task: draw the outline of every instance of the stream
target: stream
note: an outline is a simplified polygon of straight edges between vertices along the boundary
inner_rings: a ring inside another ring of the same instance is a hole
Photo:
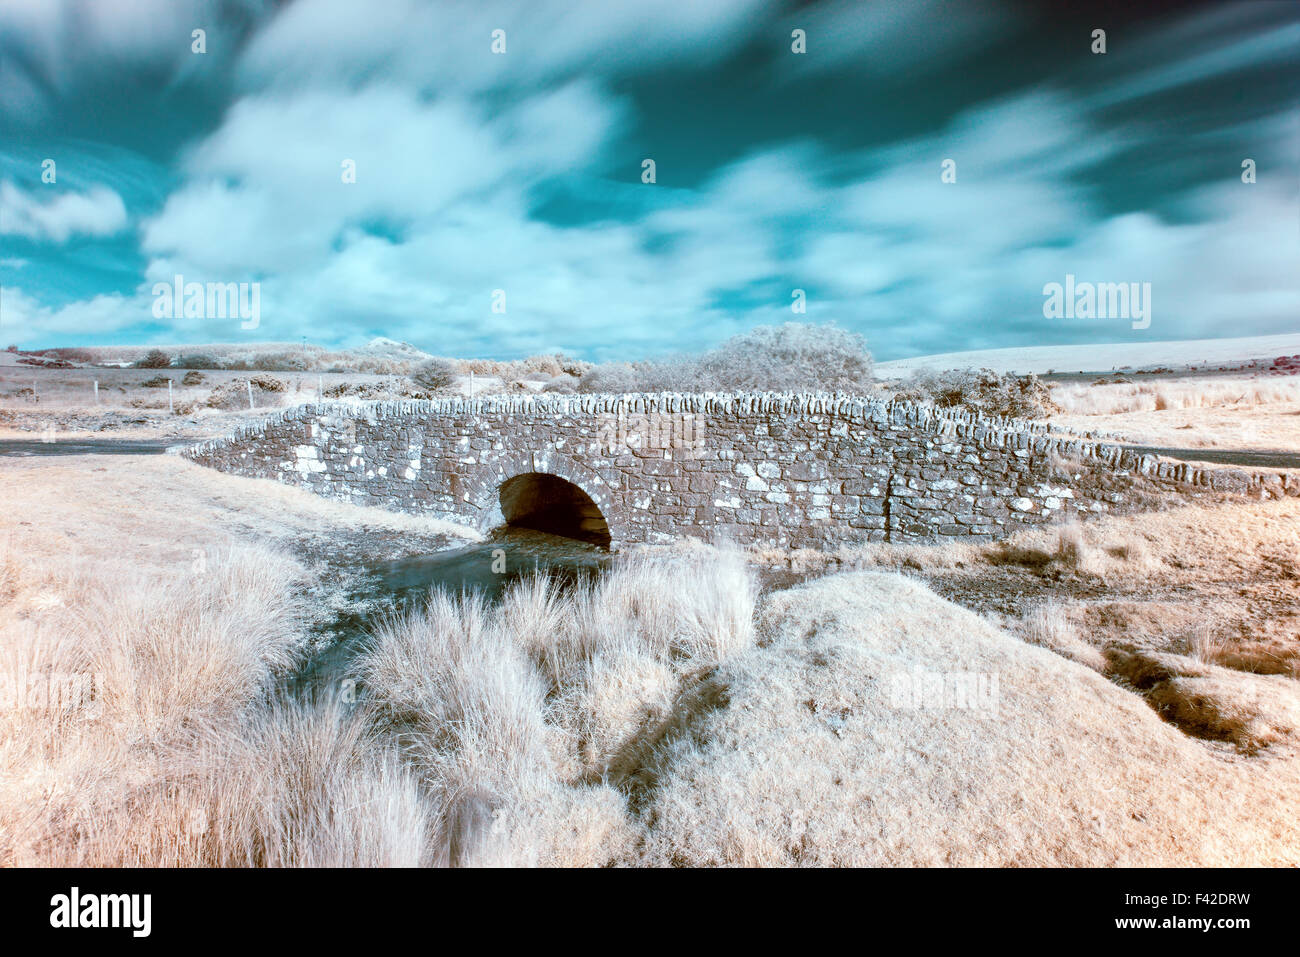
[[[361,585],[349,595],[356,603],[364,603],[365,612],[344,614],[318,633],[322,646],[300,669],[281,683],[283,693],[301,692],[311,696],[333,687],[347,676],[353,660],[364,645],[368,631],[382,619],[420,607],[432,589],[441,587],[455,594],[477,592],[493,605],[500,600],[510,583],[539,572],[549,573],[564,587],[598,578],[612,559],[608,549],[574,539],[523,528],[506,527],[497,531],[488,541],[393,561],[372,562],[366,566]]]

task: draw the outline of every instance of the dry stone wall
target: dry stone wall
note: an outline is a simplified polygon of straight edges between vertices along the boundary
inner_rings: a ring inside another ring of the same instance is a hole
[[[441,515],[485,531],[503,522],[499,486],[516,475],[545,472],[581,487],[605,516],[614,544],[670,541],[687,535],[790,547],[832,547],[847,543],[986,539],[1069,516],[1123,508],[1125,479],[1189,490],[1197,488],[1272,496],[1300,494],[1297,475],[1173,465],[1122,447],[1061,436],[1043,425],[852,396],[766,393],[741,395],[503,396],[439,400],[305,405],[286,410],[231,436],[182,451],[191,460],[228,472],[275,479],[358,504]],[[1053,481],[1061,458],[1076,461],[1075,472],[1108,472],[1109,483]]]

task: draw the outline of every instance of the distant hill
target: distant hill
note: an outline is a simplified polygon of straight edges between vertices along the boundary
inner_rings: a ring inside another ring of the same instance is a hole
[[[1300,332],[1269,336],[1135,343],[1093,344],[1025,347],[945,353],[877,363],[874,370],[880,378],[900,378],[920,369],[940,370],[966,368],[988,368],[998,372],[1031,373],[1100,373],[1123,369],[1135,371],[1160,367],[1174,369],[1234,366],[1260,360],[1266,365],[1279,356],[1300,354]]]

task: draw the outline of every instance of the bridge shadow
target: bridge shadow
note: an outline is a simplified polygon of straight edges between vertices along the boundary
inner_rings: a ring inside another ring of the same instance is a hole
[[[608,548],[612,540],[606,519],[592,499],[578,486],[557,476],[546,473],[523,473],[502,483],[499,491],[501,511],[507,525],[531,529],[587,542]]]

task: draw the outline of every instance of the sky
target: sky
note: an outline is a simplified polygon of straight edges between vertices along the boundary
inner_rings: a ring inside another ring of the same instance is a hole
[[[877,359],[997,347],[1229,337],[1300,331],[1300,2],[1221,3],[849,2],[494,0],[0,0],[0,347],[263,341],[355,346],[382,335],[443,355],[507,358],[557,351],[599,361],[705,349],[756,324],[828,322],[864,335]],[[257,283],[258,321],[160,310],[160,293],[180,275],[186,283]],[[1046,288],[1073,282],[1138,284],[1149,312],[1145,324],[1123,314],[1048,316]]]

